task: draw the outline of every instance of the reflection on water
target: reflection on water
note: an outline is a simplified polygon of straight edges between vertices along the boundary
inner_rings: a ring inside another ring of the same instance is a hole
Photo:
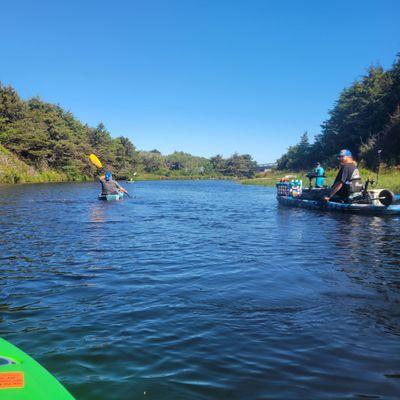
[[[94,223],[104,223],[105,221],[105,212],[103,204],[101,204],[95,203],[89,207],[90,211],[90,221]]]
[[[277,207],[273,189],[243,186],[228,182],[142,182],[134,185],[135,198],[116,203],[97,202],[98,185],[93,184],[30,185],[0,187],[0,292],[0,326],[2,335],[35,357],[56,375],[80,399],[126,399],[146,397],[154,399],[218,399],[373,398],[396,399],[400,390],[400,267],[399,263],[400,237],[399,218],[378,218],[317,212]]]

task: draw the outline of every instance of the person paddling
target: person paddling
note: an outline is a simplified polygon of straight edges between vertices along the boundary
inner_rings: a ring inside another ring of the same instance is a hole
[[[99,177],[99,180],[102,186],[102,191],[101,195],[112,195],[117,194],[121,192],[126,193],[124,194],[129,195],[127,190],[122,187],[119,183],[112,179],[112,175],[108,170],[105,174]]]
[[[331,191],[329,195],[324,197],[323,200],[327,201],[334,200],[348,200],[352,194],[361,192],[363,188],[359,171],[357,165],[352,156],[351,151],[345,149],[340,151],[337,158],[338,158],[340,164],[340,168],[338,173],[332,186]]]

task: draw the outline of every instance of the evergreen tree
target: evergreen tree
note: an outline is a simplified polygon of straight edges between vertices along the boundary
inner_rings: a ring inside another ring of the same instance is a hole
[[[336,165],[336,153],[343,148],[349,149],[358,160],[371,167],[376,163],[377,150],[382,149],[382,160],[389,165],[400,165],[400,137],[398,121],[400,102],[400,54],[391,68],[385,72],[381,66],[373,66],[368,69],[367,74],[347,88],[343,90],[333,108],[329,112],[329,117],[322,125],[321,133],[316,136],[313,144],[303,147],[301,143],[290,148],[278,161],[278,167],[285,169],[307,169],[317,160],[329,166]],[[304,163],[299,161],[304,159]]]

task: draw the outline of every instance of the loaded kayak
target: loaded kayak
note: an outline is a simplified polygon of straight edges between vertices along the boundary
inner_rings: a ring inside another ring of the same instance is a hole
[[[352,201],[325,201],[314,197],[318,197],[318,189],[307,189],[303,191],[301,181],[295,181],[289,182],[285,181],[277,182],[277,200],[280,205],[317,210],[324,211],[334,211],[343,212],[366,215],[384,216],[389,215],[396,215],[400,216],[400,204],[396,204],[396,196],[391,191],[384,189],[365,190],[360,196]]]
[[[72,396],[51,374],[32,358],[16,347],[4,340],[0,338],[0,400],[7,400],[75,400]]]
[[[99,200],[108,201],[115,201],[123,199],[124,195],[124,193],[122,192],[117,193],[119,194],[109,194],[107,195],[99,194],[98,197]]]

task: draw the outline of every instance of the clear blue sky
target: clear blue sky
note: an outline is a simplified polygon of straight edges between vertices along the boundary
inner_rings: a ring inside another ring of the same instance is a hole
[[[369,65],[379,63],[389,68],[400,49],[400,2],[396,0],[322,1],[213,0],[73,1],[16,1],[3,2],[1,11],[0,80],[15,87],[24,98],[38,95],[46,101],[58,103],[84,122],[94,126],[102,120],[113,136],[127,135],[139,149],[150,150],[156,148],[165,153],[181,150],[197,155],[211,156],[220,153],[227,156],[234,152],[251,153],[259,163],[273,161],[298,140],[301,133],[307,129],[311,136],[319,132],[320,126],[341,90],[365,72]]]

